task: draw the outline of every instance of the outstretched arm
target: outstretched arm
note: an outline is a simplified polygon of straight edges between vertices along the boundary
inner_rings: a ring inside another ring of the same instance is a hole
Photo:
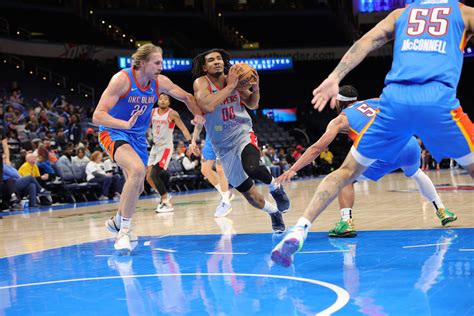
[[[177,85],[172,82],[169,78],[163,75],[159,75],[158,79],[160,92],[166,93],[175,99],[185,103],[189,111],[194,115],[202,115],[203,113],[199,108],[193,95],[187,92]]]
[[[291,168],[275,180],[279,183],[283,183],[290,180],[296,173],[298,171],[316,159],[322,151],[330,145],[335,138],[339,132],[344,131],[348,129],[348,121],[345,115],[339,115],[328,124],[326,131],[321,137],[321,138],[308,148],[305,152],[295,163]]]
[[[365,58],[369,53],[390,41],[394,38],[396,20],[405,9],[398,9],[393,11],[384,19],[357,41],[352,46],[344,56],[336,67],[326,80],[313,91],[314,96],[311,102],[317,110],[322,111],[329,100],[331,108],[334,108],[336,104],[336,97],[339,91],[339,84],[341,80]]]

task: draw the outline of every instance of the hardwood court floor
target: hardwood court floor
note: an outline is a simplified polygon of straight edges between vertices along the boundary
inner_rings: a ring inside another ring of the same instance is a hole
[[[0,258],[105,239],[114,237],[104,227],[104,221],[117,212],[117,203],[99,202],[79,205],[67,205],[62,209],[52,208],[39,211],[21,212],[4,217],[0,221]],[[233,223],[232,228],[215,221],[213,216],[214,210],[219,202],[219,195],[216,191],[177,195],[171,199],[176,212],[169,214],[155,214],[155,209],[158,202],[157,198],[146,198],[139,201],[137,212],[134,218],[135,232],[140,236],[221,234],[227,229],[231,229],[237,233],[271,233],[271,225],[268,215],[250,206],[238,192],[232,204],[234,210],[228,217]],[[442,228],[432,208],[417,191],[415,182],[400,173],[393,173],[376,182],[364,182],[356,184],[356,204],[353,211],[357,230],[386,230]],[[449,226],[455,228],[465,228],[474,227],[474,182],[468,175],[458,170],[427,173],[435,184],[445,205],[457,214],[458,220]],[[291,211],[284,215],[287,226],[293,225],[303,212],[321,179],[294,181],[285,186],[292,203]],[[333,203],[314,223],[311,230],[321,232],[328,231],[339,218],[338,203]],[[267,188],[259,185],[259,190],[270,199]]]

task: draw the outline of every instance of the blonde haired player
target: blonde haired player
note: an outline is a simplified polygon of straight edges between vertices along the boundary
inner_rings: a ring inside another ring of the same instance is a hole
[[[170,99],[168,95],[164,94],[160,94],[158,102],[158,107],[152,110],[151,127],[153,141],[153,145],[148,160],[146,179],[149,184],[160,194],[161,200],[156,209],[157,214],[175,211],[170,201],[170,198],[167,192],[167,187],[169,179],[169,175],[166,171],[173,153],[173,132],[176,125],[183,134],[187,142],[190,142],[191,136],[187,128],[181,119],[179,113],[170,108]]]
[[[190,111],[194,114],[196,123],[202,122],[203,118],[197,115],[202,113],[198,108],[194,97],[175,84],[165,76],[161,75],[163,61],[161,48],[152,44],[147,44],[140,47],[132,56],[132,67],[124,69],[114,75],[102,95],[93,115],[93,123],[99,125],[99,141],[102,147],[108,154],[122,169],[126,177],[126,181],[121,196],[117,214],[106,222],[106,228],[117,234],[114,248],[118,251],[128,253],[132,250],[131,239],[133,240],[131,222],[139,196],[143,190],[148,158],[146,138],[146,131],[150,125],[151,111],[158,98],[160,92],[164,92],[185,103]]]

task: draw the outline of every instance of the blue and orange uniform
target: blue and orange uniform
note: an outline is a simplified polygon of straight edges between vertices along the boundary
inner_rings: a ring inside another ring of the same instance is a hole
[[[130,86],[128,92],[121,96],[116,105],[110,110],[109,114],[116,119],[127,121],[138,111],[140,114],[134,126],[128,130],[118,129],[101,126],[99,128],[99,141],[102,147],[109,155],[113,160],[116,149],[123,144],[127,143],[135,150],[142,160],[146,167],[148,159],[146,136],[146,131],[150,125],[151,115],[153,105],[157,102],[159,94],[158,89],[158,80],[150,81],[146,87],[142,87],[136,78],[135,70],[128,68],[121,71],[127,76]]]
[[[376,161],[366,169],[362,175],[370,180],[377,181],[385,175],[400,168],[402,169],[407,177],[413,176],[419,168],[421,155],[421,148],[415,137],[411,137],[408,143],[403,148],[397,159],[392,163],[381,161]],[[360,138],[359,136],[369,127],[372,119],[376,117],[377,110],[379,106],[379,99],[368,99],[370,100],[361,101],[353,103],[342,111],[347,118],[349,123],[349,136],[356,146]]]
[[[474,127],[468,116],[464,113],[456,96],[456,92],[463,61],[463,50],[466,43],[467,32],[462,16],[459,2],[455,0],[417,0],[405,8],[395,23],[395,37],[392,67],[385,80],[385,87],[380,98],[379,113],[365,130],[361,132],[358,142],[354,146],[359,153],[368,158],[394,162],[403,148],[414,134],[420,137],[437,162],[446,157],[454,158],[462,165],[474,164]]]

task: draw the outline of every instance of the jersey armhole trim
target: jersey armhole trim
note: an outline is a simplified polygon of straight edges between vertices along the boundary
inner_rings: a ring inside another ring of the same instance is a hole
[[[128,80],[129,86],[126,93],[124,93],[121,97],[120,95],[119,99],[122,99],[127,96],[130,92],[132,84],[129,74],[124,70],[121,70],[121,72],[125,74]]]

